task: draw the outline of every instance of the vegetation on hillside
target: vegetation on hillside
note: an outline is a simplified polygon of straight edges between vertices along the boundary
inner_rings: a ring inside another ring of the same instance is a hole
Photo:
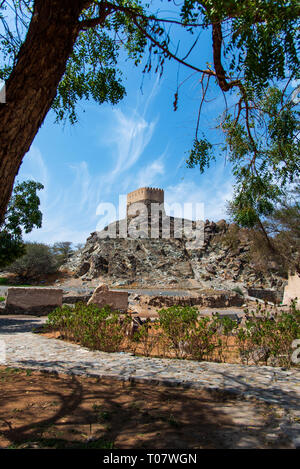
[[[252,228],[241,228],[235,223],[231,224],[226,232],[217,236],[215,242],[220,242],[229,247],[232,251],[237,253],[241,245],[244,241],[248,242],[250,246],[248,253],[248,260],[257,271],[267,271],[271,269],[286,277],[290,271],[296,271],[300,272],[300,183],[299,179],[279,200],[275,205],[273,210],[269,215],[264,218],[263,230],[260,223],[256,222]],[[232,215],[232,204],[229,204],[228,212],[233,222],[236,219]]]
[[[22,280],[26,280],[31,281],[58,272],[59,267],[66,262],[68,258],[74,251],[71,242],[57,242],[52,245],[53,246],[42,243],[32,242],[26,242],[24,245],[24,254],[6,267],[6,271],[14,273]]]

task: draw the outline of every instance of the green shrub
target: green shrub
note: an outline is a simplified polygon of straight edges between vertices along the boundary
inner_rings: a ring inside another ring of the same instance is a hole
[[[95,305],[87,305],[83,303],[77,303],[75,307],[65,306],[55,309],[49,316],[46,325],[48,328],[59,330],[64,337],[74,339],[82,345],[95,350],[100,350],[108,352],[115,352],[120,350],[120,346],[125,336],[125,334],[130,318],[125,316],[121,318],[120,314],[112,310],[107,306],[101,309]]]
[[[7,268],[8,271],[15,273],[20,277],[26,279],[30,279],[35,278],[41,275],[53,273],[57,271],[57,267],[56,263],[55,258],[51,250],[50,246],[42,243],[26,243],[26,253],[21,257],[20,257]]]
[[[202,317],[197,320],[197,323],[193,323],[188,331],[187,331],[184,344],[184,349],[190,358],[201,361],[205,359],[208,360],[211,356],[217,346],[216,344],[215,337],[216,332],[215,323],[211,318],[207,317]]]
[[[296,309],[295,305],[292,305],[289,311],[282,311],[271,313],[258,304],[256,311],[251,311],[245,323],[244,327],[239,329],[237,336],[239,342],[240,356],[248,363],[250,359],[256,364],[262,363],[266,365],[272,365],[289,367],[292,365],[291,356],[293,352],[292,345],[293,340],[300,338],[300,311]]]
[[[143,323],[133,335],[132,340],[131,348],[134,354],[137,348],[137,345],[141,345],[142,351],[142,356],[150,356],[155,346],[159,343],[162,338],[161,335],[153,334],[153,331],[159,329],[159,323],[153,323],[148,319]]]
[[[161,327],[171,343],[171,345],[175,352],[176,356],[180,356],[184,354],[182,347],[182,345],[186,340],[188,333],[192,326],[196,323],[198,316],[198,312],[196,308],[192,307],[173,306],[166,309],[161,309],[158,313]]]
[[[244,294],[241,288],[237,286],[238,287],[233,288],[232,291],[237,293],[242,296],[244,296]]]

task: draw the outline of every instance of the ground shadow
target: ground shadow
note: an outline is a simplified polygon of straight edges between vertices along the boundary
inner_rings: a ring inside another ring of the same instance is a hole
[[[45,318],[37,317],[26,317],[20,315],[20,317],[16,317],[0,316],[0,334],[16,334],[21,333],[32,332],[35,328],[39,328],[45,321]]]
[[[42,447],[81,447],[85,448],[100,447],[133,448],[212,448],[265,447],[264,434],[269,427],[273,428],[276,419],[263,404],[247,403],[228,395],[176,387],[156,386],[138,383],[79,376],[56,375],[52,373],[31,372],[27,370],[9,372],[2,367],[0,374],[3,389],[0,410],[0,441],[7,445],[18,445],[25,442],[36,442]],[[250,419],[255,418],[255,423],[250,427]],[[280,446],[280,434],[275,446]]]

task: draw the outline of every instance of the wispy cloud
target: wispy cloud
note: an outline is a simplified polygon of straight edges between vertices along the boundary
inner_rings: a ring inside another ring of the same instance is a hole
[[[147,91],[147,95],[142,95],[139,89],[136,93],[136,102],[134,107],[126,107],[126,111],[122,111],[121,108],[111,110],[107,123],[105,134],[99,129],[101,137],[100,145],[108,147],[112,156],[113,167],[108,176],[109,178],[108,182],[112,183],[120,176],[127,172],[135,165],[139,162],[151,140],[155,131],[159,118],[157,111],[155,117],[149,118],[149,110],[159,91],[161,86],[161,82],[157,76],[155,81]]]
[[[45,162],[40,151],[36,146],[32,146],[28,153],[27,153],[22,166],[22,179],[31,179],[40,182],[46,186],[48,185],[49,176],[47,167]]]
[[[104,166],[99,164],[99,168],[96,172],[91,169],[90,162],[86,159],[66,165],[64,171],[66,183],[63,187],[57,187],[55,173],[51,174],[38,147],[32,147],[26,158],[22,173],[22,179],[35,179],[45,184],[45,189],[41,195],[41,208],[43,215],[43,227],[27,235],[26,239],[45,241],[51,243],[62,240],[68,240],[75,243],[84,241],[90,232],[95,230],[100,218],[96,214],[97,206],[102,202],[112,201],[121,190],[127,190],[124,185],[125,181],[133,183],[135,189],[137,184],[152,184],[158,175],[163,175],[164,171],[163,155],[143,167],[141,165],[141,158],[153,136],[158,118],[149,119],[146,114],[147,109],[157,92],[158,85],[154,84],[151,94],[139,101],[135,108],[124,113],[120,109],[108,111],[109,115],[107,122],[106,130],[101,142],[102,146],[107,149],[107,159],[114,163]]]
[[[130,116],[125,114],[120,110],[116,110],[114,113],[115,120],[113,126],[112,138],[109,139],[108,143],[116,148],[116,163],[111,174],[111,179],[114,179],[121,174],[129,170],[133,165],[137,163],[152,138],[157,122],[157,120],[148,122],[145,118],[136,111]]]
[[[225,202],[232,197],[232,182],[230,174],[222,164],[217,165],[202,176],[195,170],[186,170],[184,163],[185,158],[183,144],[169,131],[175,127],[168,127],[168,135],[162,130],[164,122],[159,120],[163,102],[156,100],[156,107],[152,106],[161,86],[158,79],[143,96],[138,92],[130,103],[123,104],[117,109],[107,106],[100,109],[92,108],[93,118],[89,121],[89,127],[84,137],[75,141],[66,139],[66,145],[71,144],[64,164],[61,160],[64,158],[65,143],[51,146],[52,141],[44,133],[38,148],[35,144],[26,156],[19,175],[20,179],[34,179],[43,183],[45,188],[40,194],[43,217],[43,227],[27,235],[26,239],[50,243],[61,241],[84,242],[90,232],[96,230],[100,216],[96,209],[100,203],[110,202],[117,203],[119,194],[123,194],[143,186],[154,186],[164,188],[166,203],[205,203],[205,217],[214,220],[226,217]],[[51,147],[51,163],[43,154],[43,141],[47,143],[45,155]],[[56,135],[51,127],[50,135]]]

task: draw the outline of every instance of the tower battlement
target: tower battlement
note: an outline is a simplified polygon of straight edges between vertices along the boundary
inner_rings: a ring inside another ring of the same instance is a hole
[[[149,202],[153,202],[164,203],[164,191],[163,189],[147,187],[143,187],[131,192],[127,194],[127,207],[132,204],[138,202],[144,202],[142,203],[148,204]]]

